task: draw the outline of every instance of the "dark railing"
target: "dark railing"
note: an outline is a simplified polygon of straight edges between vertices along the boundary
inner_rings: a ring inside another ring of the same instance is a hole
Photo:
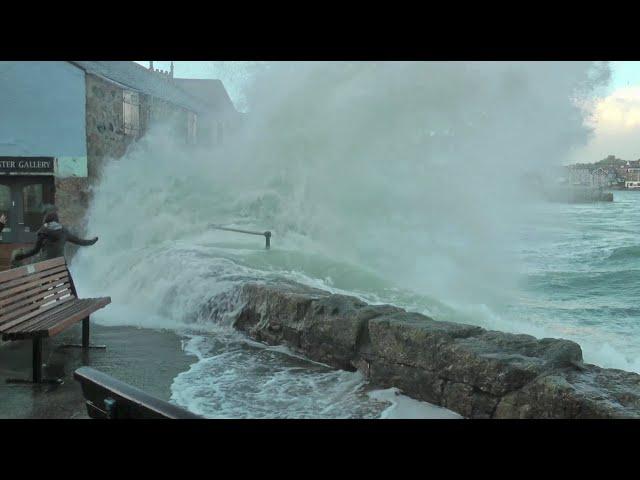
[[[88,415],[94,419],[199,419],[203,418],[175,405],[152,396],[139,389],[118,380],[104,373],[89,367],[81,367],[74,372],[74,378],[81,383],[83,394],[85,398]]]
[[[270,249],[270,239],[272,235],[270,231],[260,232],[224,227],[216,225],[210,225],[209,227],[214,229],[235,232],[256,235],[264,236],[266,241],[265,246],[266,249]]]

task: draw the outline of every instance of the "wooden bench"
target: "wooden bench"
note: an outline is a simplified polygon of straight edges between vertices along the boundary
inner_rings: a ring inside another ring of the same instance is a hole
[[[104,373],[89,367],[81,367],[74,372],[74,378],[81,383],[83,394],[85,398],[88,415],[94,419],[199,419],[203,418],[177,406],[154,397],[141,390],[120,381]]]
[[[62,257],[0,272],[0,332],[3,340],[32,340],[33,383],[42,383],[42,339],[56,335],[82,320],[82,345],[74,345],[89,349],[89,316],[94,312],[108,305],[111,301],[110,297],[79,299],[74,283],[64,258]]]

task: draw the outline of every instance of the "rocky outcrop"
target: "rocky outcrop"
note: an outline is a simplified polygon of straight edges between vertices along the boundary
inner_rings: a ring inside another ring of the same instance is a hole
[[[583,364],[580,346],[574,342],[560,339],[537,339],[531,336],[489,331],[477,326],[436,321],[426,316],[386,305],[369,305],[353,297],[338,295],[292,283],[274,284],[247,283],[243,287],[240,295],[242,304],[234,326],[255,339],[272,345],[283,344],[313,360],[341,369],[361,371],[372,384],[385,388],[397,387],[409,396],[448,408],[468,418],[640,418],[640,374]]]

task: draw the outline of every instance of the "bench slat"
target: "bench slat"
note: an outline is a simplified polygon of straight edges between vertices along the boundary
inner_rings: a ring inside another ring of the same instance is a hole
[[[30,311],[35,310],[40,308],[40,306],[49,302],[56,301],[60,298],[69,295],[73,296],[68,283],[47,292],[51,295],[47,297],[39,295],[38,299],[28,299],[21,302],[24,306],[17,305],[18,308],[8,312],[3,312],[3,315],[0,319],[0,325],[1,325],[22,315]],[[12,303],[11,307],[16,306]]]
[[[74,283],[64,257],[37,263],[0,273],[0,335],[3,340],[16,340],[29,339],[33,340],[32,374],[34,383],[40,383],[42,379],[41,339],[56,335],[76,323],[82,321],[82,348],[89,348],[89,318],[92,313],[108,305],[112,300],[108,297],[100,298],[78,299]]]
[[[64,284],[70,285],[69,276],[64,276],[57,280],[43,285],[38,286],[28,291],[21,292],[21,293],[10,298],[0,301],[0,306],[3,310],[0,310],[0,321],[5,312],[7,312],[14,308],[19,303],[23,303],[30,300],[34,301],[50,294],[51,290],[59,287]]]
[[[87,317],[94,312],[102,308],[112,301],[108,296],[103,298],[94,298],[80,300],[76,299],[62,308],[49,312],[46,316],[33,318],[27,325],[19,325],[12,329],[3,333],[3,339],[14,340],[29,338],[53,336]]]
[[[31,312],[19,318],[0,325],[0,333],[4,333],[15,326],[44,313],[54,308],[58,307],[62,304],[70,301],[75,300],[75,297],[68,297],[60,299],[56,304],[47,305],[42,307],[38,310]]]
[[[43,278],[57,273],[63,272],[67,273],[67,267],[65,265],[56,267],[28,276],[2,283],[0,283],[0,292],[3,292],[8,289],[31,281],[39,278]]]
[[[61,272],[50,276],[32,281],[2,292],[0,292],[0,297],[4,300],[8,300],[7,304],[10,303],[11,299],[17,295],[23,292],[27,292],[33,290],[34,287],[37,287],[47,283],[50,284],[64,278],[69,278],[68,272]]]
[[[71,307],[77,299],[70,297],[65,297],[56,303],[51,305],[50,308],[41,308],[39,312],[33,312],[39,314],[33,316],[30,318],[18,323],[16,323],[10,327],[5,329],[3,333],[1,329],[2,334],[13,331],[22,331],[29,328],[32,325],[37,324]]]
[[[59,257],[57,258],[13,269],[8,270],[0,273],[0,284],[1,284],[7,281],[30,275],[34,273],[38,272],[62,265],[66,265],[65,257]]]
[[[103,297],[105,298],[89,299],[84,299],[88,301],[91,300],[91,303],[87,304],[84,308],[71,317],[66,317],[54,325],[46,325],[46,336],[54,336],[67,328],[71,325],[88,317],[93,313],[111,303],[110,297]]]
[[[0,331],[5,336],[11,333],[26,331],[32,326],[43,322],[57,314],[62,312],[71,307],[76,299],[66,298],[54,305],[48,310],[43,309],[41,314],[19,323],[17,323],[11,327],[4,330],[5,331]]]
[[[69,303],[63,308],[55,310],[50,314],[41,318],[40,317],[36,318],[26,326],[19,325],[14,331],[30,332],[34,332],[39,330],[46,329],[50,326],[54,325],[62,319],[75,313],[85,308],[90,303],[91,299],[85,299],[81,300],[75,299],[73,302]]]
[[[0,334],[4,340],[13,340],[53,336],[72,325],[90,316],[93,312],[106,306],[111,302],[110,297],[82,299],[77,298],[70,273],[64,257],[54,259],[25,266],[0,273]]]

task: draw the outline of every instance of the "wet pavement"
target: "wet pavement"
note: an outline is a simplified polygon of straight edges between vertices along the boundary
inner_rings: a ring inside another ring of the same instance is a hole
[[[43,342],[43,377],[48,378],[62,378],[63,384],[6,384],[8,378],[31,379],[31,341],[0,342],[0,419],[13,419],[34,418],[38,419],[61,418],[73,419],[88,418],[80,385],[73,377],[73,371],[82,366],[90,366],[168,402],[171,394],[170,387],[175,376],[189,368],[197,359],[182,352],[182,339],[173,332],[127,327],[107,327],[91,324],[91,343],[107,345],[107,349],[91,349],[84,351],[79,348],[63,348],[65,343],[81,343],[81,322],[66,331]]]

